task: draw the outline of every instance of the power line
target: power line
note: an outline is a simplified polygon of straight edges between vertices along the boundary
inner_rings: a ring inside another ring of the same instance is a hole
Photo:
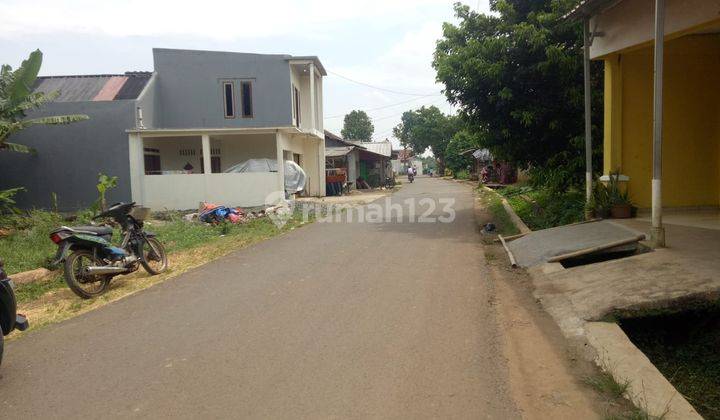
[[[403,112],[391,115],[385,116],[378,118],[371,118],[371,119],[373,123],[379,121],[380,121],[391,118],[400,116],[404,114],[404,113],[409,111],[403,111]],[[444,100],[445,99],[444,97],[437,100],[428,103],[421,106],[430,106],[438,103]]]
[[[442,94],[431,94],[433,95],[428,95],[415,98],[387,105],[374,108],[367,109],[363,109],[363,111],[368,112],[389,108],[400,105],[419,100],[424,98],[436,96],[442,96]],[[324,119],[331,119],[344,117],[347,114],[340,114],[331,116],[327,117],[324,117]]]
[[[431,96],[435,94],[425,94],[413,93],[398,91],[381,87],[376,86],[363,82],[355,80],[332,71],[327,70],[327,72],[341,78],[351,82],[378,90],[396,94],[412,96]]]

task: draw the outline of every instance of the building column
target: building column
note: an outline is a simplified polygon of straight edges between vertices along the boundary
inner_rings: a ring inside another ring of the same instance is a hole
[[[584,54],[584,89],[585,135],[586,174],[586,201],[590,202],[592,194],[592,132],[591,119],[592,115],[591,102],[591,89],[590,58],[590,18],[584,19],[584,46],[583,50]]]
[[[663,93],[664,71],[664,40],[665,0],[655,0],[655,37],[654,60],[654,103],[653,126],[653,167],[652,190],[652,217],[651,240],[654,247],[665,247],[665,232],[662,222],[662,154],[663,130]]]
[[[204,174],[212,174],[211,163],[211,152],[210,139],[209,135],[202,135],[202,145],[203,171]]]
[[[130,176],[131,200],[141,205],[144,204],[143,180],[145,175],[144,162],[144,143],[143,139],[139,133],[131,133],[129,136],[129,170]]]
[[[309,75],[310,83],[309,87],[310,93],[310,120],[312,123],[312,128],[316,131],[318,128],[316,110],[316,104],[315,81],[315,66],[312,61],[309,65]]]
[[[280,198],[285,199],[285,190],[284,155],[282,136],[280,132],[276,131],[275,137],[276,141],[276,147],[277,173],[277,189],[281,194]],[[265,204],[271,204],[270,202]]]

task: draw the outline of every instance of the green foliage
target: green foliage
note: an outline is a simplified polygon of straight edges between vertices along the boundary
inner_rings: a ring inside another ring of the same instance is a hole
[[[586,209],[591,211],[595,217],[605,218],[609,216],[612,204],[607,186],[603,182],[595,181],[593,185],[593,190],[589,201],[586,206]]]
[[[619,383],[610,373],[603,371],[595,375],[583,378],[583,382],[600,393],[612,398],[623,398],[628,389],[631,381],[625,380]]]
[[[607,188],[607,192],[610,205],[633,205],[629,197],[627,189],[623,190],[620,186],[619,175],[620,177],[620,171],[610,172],[609,179]]]
[[[10,212],[16,212],[17,210],[15,206],[16,202],[15,203],[14,197],[17,193],[25,191],[25,188],[21,187],[4,190],[0,190],[0,214]]]
[[[3,65],[0,69],[0,150],[6,150],[24,153],[35,153],[34,149],[24,145],[8,142],[10,136],[24,129],[34,125],[58,125],[67,124],[88,119],[87,115],[75,115],[51,116],[32,118],[26,118],[26,111],[36,109],[53,100],[60,94],[56,91],[51,93],[31,92],[42,63],[42,53],[37,49],[24,61],[18,69],[13,71],[10,65]]]
[[[539,182],[561,192],[584,182],[584,125],[582,39],[581,25],[563,20],[561,16],[577,4],[576,0],[499,0],[490,2],[493,14],[480,14],[459,3],[454,6],[458,24],[444,23],[443,37],[437,44],[433,63],[439,81],[443,83],[448,100],[459,107],[461,116],[472,131],[482,133],[482,147],[488,147],[496,158],[523,168],[532,168]],[[601,63],[593,63],[594,139],[601,138],[602,84]],[[595,168],[599,167],[602,144],[595,141]]]
[[[445,153],[450,140],[460,129],[460,123],[457,117],[443,114],[436,106],[427,107],[423,106],[419,109],[403,113],[400,124],[393,129],[394,136],[400,139],[402,145],[412,149],[415,154],[419,155],[430,149],[436,160],[439,174],[445,173]]]
[[[479,148],[481,142],[479,136],[466,130],[463,130],[458,132],[452,137],[447,146],[445,152],[445,166],[455,173],[462,171],[468,172],[468,168],[474,166],[475,160],[471,153],[461,153]]]
[[[566,192],[558,192],[547,189],[534,190],[523,192],[516,191],[507,193],[508,201],[520,218],[533,230],[537,230],[579,222],[584,219],[585,197],[583,192],[573,189]]]
[[[453,174],[456,179],[463,180],[468,180],[470,177],[470,173],[467,169],[463,169],[458,171],[453,171]]]
[[[113,188],[117,187],[118,181],[118,177],[114,176],[110,177],[104,174],[100,173],[98,175],[98,183],[96,187],[99,193],[98,200],[93,204],[92,209],[96,211],[98,210],[103,211],[107,209],[106,196],[106,192]]]
[[[342,137],[349,140],[355,140],[370,141],[374,132],[374,127],[371,120],[365,111],[359,110],[354,110],[345,115],[343,128],[341,132]]]

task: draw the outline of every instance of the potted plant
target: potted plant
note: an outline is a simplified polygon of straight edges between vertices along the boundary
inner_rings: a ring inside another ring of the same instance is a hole
[[[614,218],[628,218],[632,217],[632,212],[633,206],[631,201],[629,198],[627,190],[623,191],[620,189],[619,182],[619,171],[610,173],[610,179],[607,188],[610,207],[610,215]]]
[[[593,188],[592,194],[589,201],[586,205],[586,214],[588,219],[593,217],[602,218],[608,218],[610,215],[610,201],[608,189],[606,185],[600,182],[595,182]]]

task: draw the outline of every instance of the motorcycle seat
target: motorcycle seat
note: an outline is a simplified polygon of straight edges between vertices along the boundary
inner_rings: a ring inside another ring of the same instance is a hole
[[[73,226],[69,228],[78,232],[88,232],[93,233],[99,236],[112,235],[113,231],[112,227],[104,226]]]

